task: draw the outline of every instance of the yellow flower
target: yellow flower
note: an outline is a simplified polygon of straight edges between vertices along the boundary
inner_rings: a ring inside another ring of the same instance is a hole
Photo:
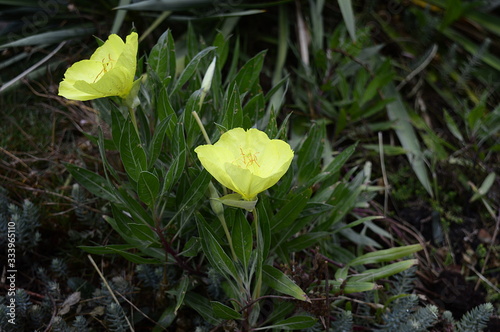
[[[69,99],[82,101],[111,96],[118,96],[122,98],[126,98],[132,89],[136,67],[136,61],[138,46],[138,37],[137,33],[133,32],[126,37],[126,43],[116,34],[110,35],[105,43],[96,50],[89,60],[83,60],[73,64],[66,72],[64,79],[60,84],[59,89],[59,95]]]
[[[218,142],[213,145],[206,145],[198,146],[195,150],[203,166],[214,178],[226,187],[241,195],[244,200],[250,201],[254,200],[258,194],[276,184],[289,168],[294,154],[289,144],[281,140],[271,139],[263,132],[257,129],[250,129],[246,131],[240,127],[228,131],[221,136]]]

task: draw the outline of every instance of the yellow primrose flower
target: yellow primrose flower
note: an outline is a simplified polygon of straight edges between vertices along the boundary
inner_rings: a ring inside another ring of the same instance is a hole
[[[96,50],[89,60],[83,60],[73,64],[65,73],[64,78],[59,87],[59,95],[69,99],[82,101],[112,96],[118,96],[122,98],[126,98],[132,89],[136,67],[136,61],[138,46],[138,37],[137,33],[133,32],[126,37],[126,43],[116,34],[110,35],[105,43]]]
[[[206,145],[198,146],[195,150],[203,166],[214,178],[226,187],[240,194],[244,200],[253,201],[259,193],[273,186],[287,171],[291,163],[294,154],[289,144],[281,140],[271,139],[263,132],[257,129],[250,129],[246,131],[240,127],[225,132],[214,145]]]

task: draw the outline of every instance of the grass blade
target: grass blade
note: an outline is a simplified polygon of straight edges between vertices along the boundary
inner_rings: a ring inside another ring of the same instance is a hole
[[[352,4],[351,0],[338,0],[338,3],[347,29],[350,36],[354,42],[356,41],[355,22],[355,20],[352,8]]]
[[[403,147],[407,152],[407,156],[412,168],[420,181],[431,197],[433,196],[432,186],[424,160],[424,157],[416,134],[407,111],[400,95],[392,83],[385,87],[385,97],[394,100],[387,105],[387,112],[391,121],[395,122],[395,131]]]

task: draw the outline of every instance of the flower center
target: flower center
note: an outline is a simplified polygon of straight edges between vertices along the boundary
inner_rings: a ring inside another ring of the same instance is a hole
[[[114,67],[114,62],[115,64],[116,60],[112,59],[110,54],[108,54],[108,59],[104,58],[102,59],[102,63],[103,69],[98,73],[93,82],[94,83],[99,79],[106,73],[111,69]]]
[[[258,172],[261,166],[258,161],[257,154],[260,152],[256,152],[249,150],[245,151],[240,146],[240,157],[234,161],[233,162],[236,166],[247,169],[254,173]]]

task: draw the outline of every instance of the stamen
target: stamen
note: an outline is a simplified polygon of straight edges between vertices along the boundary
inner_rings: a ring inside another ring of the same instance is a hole
[[[106,57],[102,59],[102,63],[103,69],[98,73],[93,82],[94,84],[103,74],[108,72],[108,69],[110,69],[114,66],[113,65],[112,63],[116,61],[110,57],[112,56],[109,53],[108,56],[109,61],[106,61]]]
[[[242,148],[240,146],[240,152],[242,156],[243,160],[243,163],[248,167],[254,164],[255,163],[259,168],[260,166],[258,162],[257,163],[257,158],[256,154],[259,152],[255,153],[252,153],[250,152],[246,154],[245,154]]]

